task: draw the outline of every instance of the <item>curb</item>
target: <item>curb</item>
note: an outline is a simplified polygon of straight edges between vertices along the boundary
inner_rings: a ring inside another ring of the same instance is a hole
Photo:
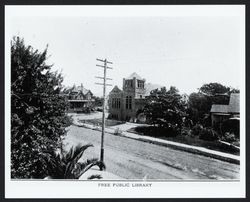
[[[175,149],[191,153],[201,155],[212,158],[224,161],[235,164],[240,165],[240,160],[228,157],[222,156],[220,155],[207,152],[197,149],[193,148],[181,147],[182,146],[167,143],[159,142],[154,141],[141,138],[137,139],[144,142],[146,142],[163,146],[166,146]]]
[[[178,143],[179,145],[171,143],[170,141],[166,142],[159,141],[155,140],[152,140],[140,137],[134,137],[124,134],[124,132],[139,136],[137,134],[129,132],[125,132],[125,131],[121,133],[123,134],[119,134],[119,136],[141,141],[145,142],[162,146],[166,146],[170,148],[187,152],[204,156],[224,161],[235,164],[240,165],[240,161],[238,156],[231,154],[224,153],[226,154],[224,155],[232,155],[232,157],[228,156],[224,156],[219,154],[213,153],[206,151],[205,151],[202,149],[208,150],[210,149],[202,148],[190,148],[190,145],[185,146],[187,145],[180,143]],[[83,127],[89,129],[100,131],[102,129],[92,126],[88,126],[85,124],[72,124],[79,127]],[[115,135],[114,132],[106,131],[105,132],[110,134]]]

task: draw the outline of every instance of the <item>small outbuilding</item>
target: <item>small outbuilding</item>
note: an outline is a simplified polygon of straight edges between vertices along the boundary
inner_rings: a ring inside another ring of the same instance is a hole
[[[230,96],[229,104],[227,105],[223,105],[213,104],[210,111],[211,115],[212,126],[215,127],[222,123],[222,122],[233,118],[234,119],[238,119],[239,121],[240,113],[240,94],[238,93],[232,93]]]

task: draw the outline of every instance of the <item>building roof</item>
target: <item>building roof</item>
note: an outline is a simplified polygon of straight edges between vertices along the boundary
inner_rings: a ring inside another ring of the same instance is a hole
[[[83,87],[82,83],[80,86],[75,86],[75,85],[69,90],[70,94],[72,92],[79,93],[77,94],[82,93],[84,95],[86,95],[89,91],[91,94],[91,91]]]
[[[163,86],[157,84],[147,83],[145,85],[145,96],[149,96],[151,91],[157,89],[161,89]]]
[[[240,113],[240,101],[239,103],[240,94],[238,93],[232,93],[230,96],[230,98],[229,105],[223,105],[213,104],[210,112],[213,113]]]
[[[131,79],[135,78],[139,80],[144,80],[135,72],[133,73],[128,77],[125,79]]]
[[[123,91],[120,89],[119,88],[116,84],[114,87],[110,92],[111,93],[119,93]]]
[[[213,104],[210,112],[215,113],[228,113],[228,105],[221,105]]]
[[[240,94],[238,93],[232,93],[230,97],[229,105],[228,110],[229,113],[239,113],[240,111]]]

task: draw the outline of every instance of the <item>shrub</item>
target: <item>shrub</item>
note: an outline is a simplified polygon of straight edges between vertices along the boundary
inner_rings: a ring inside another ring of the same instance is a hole
[[[192,132],[190,129],[186,128],[182,128],[181,133],[181,135],[186,136],[190,136]]]
[[[199,136],[200,139],[210,141],[214,141],[219,139],[219,137],[217,133],[217,132],[212,129],[208,128],[203,128],[201,131],[200,135]]]
[[[232,133],[226,132],[222,138],[222,140],[230,143],[235,142],[237,140],[234,133]]]
[[[192,135],[197,136],[199,136],[202,130],[203,130],[203,126],[200,124],[196,124],[192,129]]]
[[[179,130],[176,128],[170,127],[166,128],[168,127],[160,127],[150,126],[146,127],[142,126],[144,127],[136,127],[135,130],[137,132],[144,135],[157,137],[158,136],[170,137],[174,137],[178,135],[179,134]]]
[[[228,120],[227,120],[223,122],[221,127],[222,129],[222,133],[225,134],[227,132],[232,133],[236,136],[234,137],[239,137],[240,125],[240,124],[239,120],[230,119]]]
[[[73,120],[72,116],[68,116],[68,114],[63,121],[64,121],[64,126],[67,127],[71,125],[72,125],[73,121]]]
[[[122,134],[122,130],[121,130],[118,128],[116,128],[114,132],[114,135],[121,135]]]
[[[46,162],[48,170],[48,179],[78,179],[93,166],[97,166],[101,169],[105,169],[105,164],[97,159],[88,159],[84,162],[79,161],[82,157],[86,149],[93,146],[94,145],[87,144],[89,145],[80,145],[80,144],[76,146],[71,148],[68,152],[61,150],[60,153],[56,152],[50,152],[46,153]],[[96,177],[95,175],[88,179],[93,179]],[[99,177],[98,175],[97,178]]]

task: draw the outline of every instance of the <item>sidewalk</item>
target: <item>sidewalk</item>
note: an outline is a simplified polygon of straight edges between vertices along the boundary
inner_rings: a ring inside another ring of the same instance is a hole
[[[114,134],[118,127],[119,131],[120,129],[120,134],[118,135],[125,137],[141,141],[148,142],[154,144],[165,146],[184,151],[209,157],[228,162],[236,164],[240,164],[240,156],[235,155],[222,152],[209,149],[202,147],[197,146],[193,146],[181,143],[165,140],[152,137],[144,136],[143,136],[133,133],[125,131],[128,130],[128,123],[125,127],[125,123],[120,125],[105,128],[105,132],[107,133]],[[77,119],[74,119],[74,124],[78,126],[100,131],[102,127],[96,126],[92,126],[94,125],[79,122]],[[131,123],[131,127],[134,127],[135,124]]]

